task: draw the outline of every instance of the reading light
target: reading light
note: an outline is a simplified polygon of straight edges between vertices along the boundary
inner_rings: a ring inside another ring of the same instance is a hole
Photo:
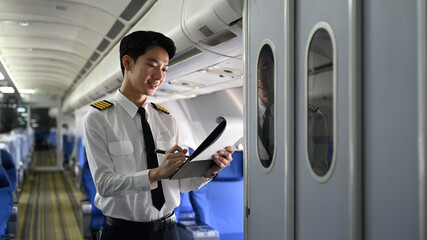
[[[6,20],[5,23],[9,25],[12,25],[24,27],[28,27],[30,24],[30,22],[24,21],[18,21],[10,20]]]
[[[15,91],[13,87],[0,87],[0,92],[5,93],[14,93]]]
[[[18,93],[25,94],[34,94],[35,92],[35,90],[33,89],[22,89],[18,90],[20,92]]]
[[[31,24],[28,22],[19,22],[18,25],[23,27],[27,27]]]

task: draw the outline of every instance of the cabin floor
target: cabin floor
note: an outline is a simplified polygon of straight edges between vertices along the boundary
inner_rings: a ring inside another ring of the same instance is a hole
[[[80,202],[84,197],[83,192],[76,188],[73,180],[69,171],[40,171],[30,170],[24,184],[19,199],[19,222],[17,239],[28,240],[42,239],[49,240],[71,240],[82,239],[82,219]],[[56,161],[55,152],[51,149],[44,149],[34,152],[31,168],[42,166],[56,166]]]

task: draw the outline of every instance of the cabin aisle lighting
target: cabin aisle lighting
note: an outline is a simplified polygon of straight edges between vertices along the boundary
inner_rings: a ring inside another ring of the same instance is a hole
[[[0,87],[0,92],[5,93],[14,93],[15,91],[13,87]]]
[[[34,94],[35,92],[35,90],[33,89],[22,89],[18,90],[20,92],[18,93],[25,94]]]

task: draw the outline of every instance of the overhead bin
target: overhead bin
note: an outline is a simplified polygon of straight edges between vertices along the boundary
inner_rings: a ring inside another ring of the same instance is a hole
[[[177,48],[177,53],[170,63],[167,81],[211,66],[242,54],[241,20],[242,16],[243,0],[175,0],[173,1],[157,1],[147,13],[130,29],[128,33],[139,30],[147,30],[158,31],[173,39]],[[122,76],[119,61],[118,43],[112,49],[86,77],[78,83],[74,89],[65,98],[62,110],[66,112],[79,107],[98,97],[103,93],[111,92],[119,86]],[[171,96],[175,93],[171,91]]]
[[[184,1],[182,13],[182,29],[188,38],[195,43],[202,44],[206,47],[213,48],[227,41],[237,37],[237,35],[226,28],[242,18],[243,0],[188,0]]]

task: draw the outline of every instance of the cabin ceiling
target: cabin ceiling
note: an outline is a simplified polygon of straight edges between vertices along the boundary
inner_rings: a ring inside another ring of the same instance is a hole
[[[6,79],[0,82],[0,86],[11,86],[20,91],[26,89],[35,90],[35,94],[48,95],[57,95],[61,97],[89,72],[96,64],[123,36],[132,25],[154,4],[155,0],[65,0],[61,1],[51,0],[1,0],[0,5],[0,55],[1,65],[0,69]]]
[[[5,86],[13,87],[24,96],[24,101],[31,103],[32,99],[39,99],[23,92],[28,90],[33,91],[36,96],[51,96],[64,100],[63,111],[68,112],[111,93],[120,86],[122,79],[119,64],[117,45],[122,37],[131,31],[145,29],[163,32],[174,40],[177,46],[177,53],[170,63],[167,80],[160,88],[153,97],[159,102],[192,97],[234,87],[243,86],[242,13],[243,0],[174,0],[174,2],[153,0],[36,0],[0,0],[0,70],[5,76],[6,80],[0,80],[0,87]]]

